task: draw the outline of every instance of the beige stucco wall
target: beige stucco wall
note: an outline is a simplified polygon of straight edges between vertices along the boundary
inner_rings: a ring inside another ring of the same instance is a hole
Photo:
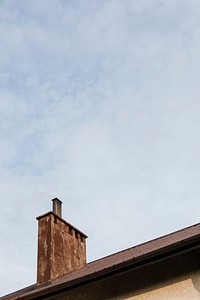
[[[164,286],[159,286],[159,283],[157,286],[151,287],[154,288],[150,291],[147,291],[143,290],[140,295],[133,296],[129,297],[121,298],[124,300],[162,300],[189,300],[191,299],[196,300],[200,299],[200,293],[196,288],[194,285],[193,278],[188,278],[190,279],[186,279],[179,282],[170,282],[170,281]],[[200,273],[196,274],[193,274],[195,278],[200,280]]]
[[[78,288],[70,290],[61,296],[53,298],[57,300],[148,300],[195,300],[200,299],[200,250],[195,250],[195,251],[181,255],[174,256],[163,261],[144,266],[135,270],[131,270],[119,275],[114,276],[106,279],[94,282]]]
[[[134,289],[134,284],[132,285],[133,289],[131,287],[127,281],[127,287],[121,278],[121,281],[120,278],[107,281],[107,285],[105,282],[94,283],[87,286],[72,290],[56,299],[63,300],[200,300],[200,272],[198,273],[194,273],[191,278],[179,279],[175,279],[178,281],[171,280],[164,283],[159,283],[148,288]]]

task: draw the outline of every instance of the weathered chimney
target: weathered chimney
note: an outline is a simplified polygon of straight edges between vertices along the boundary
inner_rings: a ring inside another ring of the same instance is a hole
[[[62,219],[62,211],[61,207],[62,203],[59,199],[56,198],[52,200],[53,202],[53,211],[47,213],[41,216],[37,217],[38,223],[38,251],[37,274],[37,284],[45,283],[70,272],[82,267],[86,265],[86,240],[87,236],[79,230],[69,223]]]

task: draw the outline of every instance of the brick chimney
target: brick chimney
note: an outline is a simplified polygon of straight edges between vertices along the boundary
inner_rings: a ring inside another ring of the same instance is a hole
[[[51,201],[53,201],[53,211],[47,213],[38,217],[37,216],[38,224],[38,251],[37,274],[37,284],[45,283],[70,272],[82,267],[86,265],[86,240],[87,236],[69,223],[62,219],[62,202],[56,198]]]

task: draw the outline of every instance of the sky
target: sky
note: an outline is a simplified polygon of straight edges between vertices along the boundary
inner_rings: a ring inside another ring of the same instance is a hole
[[[75,226],[88,235],[87,246],[87,260],[91,261],[199,222],[200,218],[200,65],[200,0],[83,0],[0,0],[0,197],[0,234],[1,238],[0,257],[0,296],[30,285],[36,282],[37,228],[36,217],[51,210],[51,199],[57,197],[63,202],[63,217]]]

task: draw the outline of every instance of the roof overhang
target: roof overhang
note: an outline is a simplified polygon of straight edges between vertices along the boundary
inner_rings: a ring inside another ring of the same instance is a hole
[[[200,248],[200,223],[192,226],[139,245],[114,254],[90,263],[89,263],[84,267],[45,284],[44,285],[36,286],[31,290],[25,289],[9,295],[2,298],[2,300],[18,300],[47,299],[56,295],[60,295],[70,290],[90,283],[108,278],[108,277],[117,276],[123,273],[151,264],[153,264],[166,259],[195,249]]]

